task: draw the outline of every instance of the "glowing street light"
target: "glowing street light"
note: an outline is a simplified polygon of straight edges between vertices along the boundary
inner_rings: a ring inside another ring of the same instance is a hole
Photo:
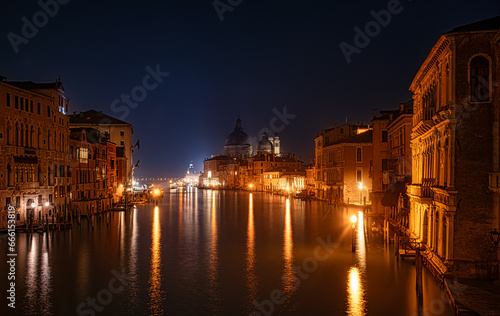
[[[253,188],[253,184],[249,184],[249,188],[252,189]]]
[[[51,204],[49,202],[45,202],[45,206],[47,207]]]
[[[357,218],[356,215],[353,214],[350,219],[353,225],[357,222]]]
[[[358,186],[361,191],[364,187],[362,182],[358,184],[360,185]]]
[[[33,202],[31,205],[32,208],[35,208],[36,207],[36,203]]]

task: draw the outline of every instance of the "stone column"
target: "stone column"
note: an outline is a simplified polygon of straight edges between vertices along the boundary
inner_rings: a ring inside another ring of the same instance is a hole
[[[443,246],[443,218],[444,218],[442,213],[439,209],[437,215],[439,220],[438,229],[438,239],[436,247],[437,253],[439,256],[443,256],[444,255]]]
[[[447,230],[446,235],[447,235],[446,242],[446,248],[445,259],[447,260],[451,260],[455,257],[453,257],[453,253],[454,227],[454,214],[450,212],[446,213],[447,226]]]
[[[433,212],[433,208],[432,205],[429,209],[428,216],[428,230],[427,235],[428,233],[427,242],[428,247],[432,249],[433,234],[432,233],[434,226],[434,221],[433,223],[434,217]]]

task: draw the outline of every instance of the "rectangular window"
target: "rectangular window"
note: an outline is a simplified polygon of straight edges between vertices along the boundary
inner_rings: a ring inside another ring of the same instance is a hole
[[[389,159],[382,159],[382,171],[386,171],[389,170],[390,166],[390,162]]]
[[[20,110],[24,110],[24,98],[22,97],[20,97]]]
[[[356,162],[362,162],[362,150],[361,148],[357,148],[356,151]]]
[[[6,207],[11,206],[11,198],[10,197],[6,197]]]
[[[38,195],[38,205],[41,206],[42,206],[42,195]]]
[[[52,203],[53,201],[53,199],[52,194],[49,194],[49,203]]]
[[[47,108],[47,116],[50,117],[51,115],[50,110],[51,112],[50,105],[48,105]]]
[[[29,100],[27,99],[25,99],[25,111],[29,112]]]
[[[58,171],[57,164],[54,164],[54,176],[57,177],[58,177]]]
[[[15,103],[14,101],[15,105],[15,109],[19,109],[19,97],[17,96],[14,97]]]
[[[6,93],[6,106],[8,107],[12,106],[10,104],[10,98],[11,98],[9,93]]]
[[[20,203],[21,205],[20,200],[20,196],[16,196],[16,207],[20,207]]]
[[[387,142],[388,140],[388,132],[386,131],[382,131],[382,142]]]
[[[356,174],[356,181],[358,182],[362,182],[362,171],[361,169],[357,169]]]
[[[124,130],[120,131],[120,136],[124,136],[124,131],[122,131]]]
[[[40,115],[41,113],[41,106],[40,102],[37,102],[37,114]]]
[[[30,100],[30,112],[33,113],[34,113],[34,105],[32,100]]]
[[[124,141],[120,141],[120,145],[123,146],[124,146]]]

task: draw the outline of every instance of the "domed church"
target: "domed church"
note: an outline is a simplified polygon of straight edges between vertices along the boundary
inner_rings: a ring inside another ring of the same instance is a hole
[[[275,154],[276,156],[280,156],[280,142],[277,133],[273,136],[269,136],[264,132],[262,136],[262,138],[259,142],[257,148],[257,155],[266,154]]]
[[[238,118],[235,125],[233,132],[229,134],[226,140],[224,148],[222,154],[231,157],[235,157],[244,159],[249,157],[252,155],[253,149],[250,138],[246,132],[244,131],[242,121]]]

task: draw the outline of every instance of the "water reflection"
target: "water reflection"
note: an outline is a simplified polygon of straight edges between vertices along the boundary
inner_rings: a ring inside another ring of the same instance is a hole
[[[154,209],[154,215],[152,229],[151,257],[150,269],[149,286],[149,304],[151,311],[151,315],[162,315],[163,313],[162,305],[161,280],[161,244],[160,239],[161,235],[161,231],[159,215],[159,208],[157,205]]]
[[[249,198],[248,221],[247,229],[246,256],[246,286],[247,286],[249,302],[253,302],[256,298],[257,286],[256,282],[255,265],[255,235],[253,201],[253,195],[254,194],[250,193]]]
[[[360,272],[357,266],[353,266],[349,269],[348,276],[347,289],[348,295],[347,314],[351,316],[359,316],[366,315],[365,306],[366,308],[366,303],[364,297],[364,286],[361,280]]]
[[[293,237],[290,206],[290,199],[286,199],[286,204],[285,223],[283,237],[283,254],[284,266],[282,279],[283,285],[283,292],[285,297],[290,297],[293,293],[295,285],[296,279],[293,267],[294,258],[293,249],[294,246],[293,241]]]
[[[28,304],[24,304],[29,314],[39,313],[43,315],[50,315],[53,308],[52,303],[52,270],[49,265],[48,250],[44,241],[47,237],[47,233],[41,236],[33,236],[29,237],[29,250],[27,256],[26,287],[26,295],[25,302]],[[41,243],[39,239],[42,239]]]
[[[211,201],[212,206],[210,218],[211,238],[210,249],[208,274],[209,280],[209,288],[210,298],[213,306],[211,307],[215,310],[220,310],[221,306],[221,301],[219,291],[218,276],[219,270],[218,247],[217,248],[218,238],[217,213],[216,196],[216,192],[212,190]]]
[[[356,264],[351,267],[348,272],[347,285],[347,292],[348,296],[347,301],[347,314],[353,316],[362,316],[367,314],[366,310],[365,289],[366,267],[366,248],[364,228],[364,219],[363,212],[359,211],[357,214],[357,224],[355,233],[356,237],[356,252],[355,254]]]

